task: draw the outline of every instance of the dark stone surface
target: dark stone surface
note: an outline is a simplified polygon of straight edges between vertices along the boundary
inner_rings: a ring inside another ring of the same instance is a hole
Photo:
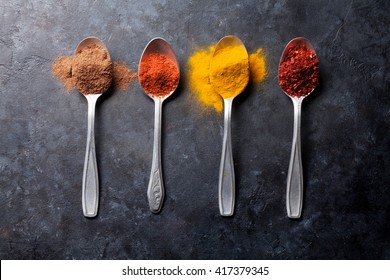
[[[0,259],[367,259],[390,259],[389,203],[390,199],[390,106],[389,89],[390,1],[269,1],[154,1],[23,1],[1,1],[0,9]],[[163,106],[163,164],[167,199],[160,215],[149,213],[146,194],[152,156],[153,104],[136,83],[126,92],[112,92],[98,105],[96,128],[97,154],[99,163],[101,191],[99,216],[94,219],[83,218],[81,207],[81,184],[86,136],[86,100],[76,92],[66,93],[59,81],[51,77],[51,62],[61,54],[70,55],[80,40],[88,36],[98,36],[106,43],[113,59],[126,61],[135,70],[145,44],[155,36],[164,37],[171,43],[180,61],[183,75],[180,88],[172,99]],[[196,47],[206,46],[229,34],[240,36],[250,52],[262,46],[267,56],[268,76],[263,85],[249,89],[234,101],[232,135],[237,187],[236,213],[232,218],[219,217],[217,190],[223,119],[221,115],[194,105],[186,78],[186,60]],[[320,60],[321,86],[303,103],[302,135],[305,193],[303,217],[299,221],[286,219],[285,192],[293,125],[293,105],[276,84],[278,61],[286,43],[297,35],[311,39]]]

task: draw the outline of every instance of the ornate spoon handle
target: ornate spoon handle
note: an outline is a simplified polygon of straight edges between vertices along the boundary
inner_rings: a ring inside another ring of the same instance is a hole
[[[164,187],[162,174],[161,157],[161,130],[162,112],[162,108],[163,100],[159,98],[154,98],[155,106],[154,132],[153,157],[149,184],[147,193],[150,209],[154,213],[158,213],[161,209],[164,198]]]

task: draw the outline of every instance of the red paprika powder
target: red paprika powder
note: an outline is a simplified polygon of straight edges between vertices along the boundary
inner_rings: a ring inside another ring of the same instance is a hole
[[[299,97],[308,95],[319,83],[319,62],[315,52],[305,45],[297,45],[289,49],[281,62],[278,75],[279,77],[279,83],[282,89],[289,95]]]
[[[143,58],[143,61],[139,70],[139,80],[147,94],[150,94],[154,96],[163,97],[172,92],[176,88],[179,77],[179,71],[175,63],[165,56],[161,54],[156,53],[152,53]]]

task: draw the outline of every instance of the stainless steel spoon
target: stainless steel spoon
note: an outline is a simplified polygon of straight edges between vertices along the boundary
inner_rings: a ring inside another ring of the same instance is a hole
[[[235,178],[231,139],[231,117],[232,105],[234,98],[242,92],[238,92],[234,97],[225,98],[220,94],[222,96],[224,103],[224,127],[223,142],[220,166],[219,174],[218,193],[220,215],[225,216],[232,216],[234,212],[235,200]],[[242,47],[248,58],[248,55],[245,47],[241,40],[235,36],[225,36],[217,44],[210,65],[214,64],[213,59],[218,53],[218,52],[227,47],[238,46]],[[213,86],[214,90],[219,93],[218,86]],[[212,86],[214,81],[210,79]],[[249,67],[248,70],[248,81],[249,79]]]
[[[171,96],[176,89],[179,82],[178,79],[175,89],[168,94],[163,96],[157,96],[145,91],[146,95],[153,99],[155,104],[154,134],[153,155],[152,160],[152,164],[149,183],[148,186],[147,195],[151,212],[156,213],[160,212],[163,202],[165,194],[163,180],[161,160],[161,133],[162,111],[162,103],[170,96]],[[158,37],[153,39],[148,43],[143,52],[139,64],[139,74],[145,60],[148,55],[155,53],[163,55],[174,62],[180,74],[180,69],[175,55],[170,45],[163,39]],[[145,87],[140,80],[141,88],[145,89]]]
[[[289,167],[287,181],[286,202],[287,214],[289,218],[300,218],[303,204],[303,174],[301,154],[301,110],[303,99],[309,95],[314,89],[312,91],[303,96],[298,97],[290,95],[286,92],[284,93],[291,98],[294,106],[294,123],[292,147]],[[289,49],[298,45],[304,45],[315,53],[314,49],[310,42],[305,38],[299,37],[290,41],[287,45],[281,57],[279,67],[284,61]]]
[[[105,92],[92,92],[88,93],[83,93],[88,103],[88,127],[85,159],[84,164],[82,187],[82,203],[83,213],[85,217],[95,217],[98,211],[99,193],[99,183],[95,145],[94,129],[95,115],[95,110],[97,99]],[[111,60],[108,50],[104,43],[100,39],[93,37],[88,37],[81,41],[78,45],[75,51],[75,56],[80,51],[93,44],[99,45],[107,51],[108,59]]]

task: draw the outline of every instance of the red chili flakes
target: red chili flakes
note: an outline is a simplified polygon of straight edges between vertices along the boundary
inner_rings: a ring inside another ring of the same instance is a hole
[[[298,45],[289,49],[284,57],[284,61],[281,62],[278,74],[280,87],[289,95],[298,97],[305,96],[311,92],[319,83],[319,62],[315,52],[304,45]]]

